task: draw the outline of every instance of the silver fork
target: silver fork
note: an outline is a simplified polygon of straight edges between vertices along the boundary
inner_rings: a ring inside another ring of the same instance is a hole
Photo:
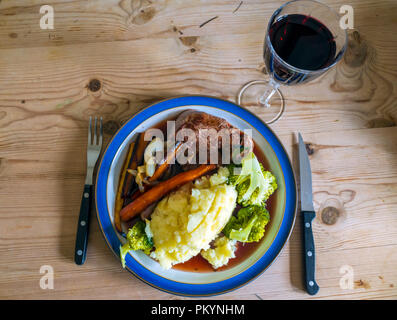
[[[87,158],[87,172],[83,194],[81,204],[78,224],[77,228],[75,252],[75,263],[79,265],[85,264],[86,256],[89,227],[91,205],[93,178],[93,171],[102,147],[103,132],[102,125],[102,117],[100,118],[99,125],[99,138],[97,134],[97,117],[95,117],[94,126],[92,129],[92,117],[90,117],[88,131]],[[92,140],[91,133],[93,129],[93,139]]]

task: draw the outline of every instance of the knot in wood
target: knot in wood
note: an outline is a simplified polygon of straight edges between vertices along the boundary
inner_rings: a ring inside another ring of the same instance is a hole
[[[367,57],[368,51],[368,47],[366,41],[363,40],[360,35],[357,31],[354,31],[353,33],[349,35],[348,42],[348,44],[346,52],[344,56],[344,60],[346,64],[352,67],[358,67],[364,64],[365,61]]]
[[[95,92],[99,90],[100,90],[101,86],[101,82],[100,81],[96,79],[92,79],[89,83],[88,85],[88,89],[93,92]]]
[[[322,221],[326,224],[328,225],[332,225],[335,224],[340,215],[339,210],[334,207],[330,206],[328,206],[322,210],[321,217]]]
[[[306,143],[305,145],[307,153],[309,154],[307,155],[312,155],[314,153],[314,149],[312,144],[310,143]]]
[[[105,122],[103,126],[103,130],[105,134],[107,134],[111,135],[115,134],[120,127],[119,123],[113,120],[108,120],[110,121]]]

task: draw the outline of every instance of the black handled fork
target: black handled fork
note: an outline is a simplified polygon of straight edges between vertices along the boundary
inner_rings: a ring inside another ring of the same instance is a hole
[[[85,264],[89,229],[89,226],[92,196],[93,174],[94,168],[99,156],[101,150],[103,137],[102,118],[99,121],[99,136],[97,133],[97,116],[94,120],[94,127],[92,127],[92,117],[90,117],[88,131],[87,158],[87,172],[81,204],[76,238],[75,253],[75,263],[79,265]],[[93,130],[93,138],[91,133]]]

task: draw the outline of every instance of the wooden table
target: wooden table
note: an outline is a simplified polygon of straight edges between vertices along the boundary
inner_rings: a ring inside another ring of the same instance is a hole
[[[271,15],[284,1],[239,1],[115,0],[67,1],[2,0],[0,6],[0,297],[4,299],[180,299],[144,284],[122,269],[102,237],[94,213],[92,217],[87,263],[82,267],[73,262],[76,227],[86,166],[86,135],[89,115],[99,115],[104,118],[107,143],[116,129],[139,109],[161,99],[184,94],[210,95],[234,101],[239,88],[248,81],[263,78],[262,47],[266,23]],[[301,243],[299,217],[291,237],[278,259],[263,275],[247,286],[217,298],[232,299],[323,299],[397,299],[397,76],[396,53],[397,3],[393,0],[353,0],[348,3],[355,9],[355,27],[345,59],[337,67],[316,81],[300,86],[282,89],[286,99],[287,110],[282,120],[271,126],[284,143],[296,167],[296,132],[301,132],[311,151],[316,218],[313,223],[317,254],[317,278],[321,289],[315,297],[308,296],[302,289]],[[40,30],[40,7],[43,3],[52,5],[55,12],[55,29]],[[40,289],[40,267],[48,264],[54,268],[54,289]],[[340,282],[346,270],[353,271],[353,287],[342,289]],[[262,108],[250,105],[250,109],[265,119],[268,113]],[[340,0],[326,0],[336,10],[347,2]]]

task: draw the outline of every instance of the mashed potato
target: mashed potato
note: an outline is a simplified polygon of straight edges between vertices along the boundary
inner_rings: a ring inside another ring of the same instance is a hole
[[[187,184],[167,196],[160,201],[156,207],[152,215],[151,228],[155,250],[151,253],[151,257],[157,259],[162,267],[166,269],[171,268],[175,264],[184,262],[197,255],[203,250],[209,249],[209,243],[214,240],[224,227],[228,221],[235,207],[237,195],[234,187],[225,184],[228,172],[227,169],[219,168],[218,173],[209,178],[203,177],[192,184]]]
[[[201,252],[202,257],[204,258],[216,269],[228,263],[229,259],[235,258],[236,242],[235,240],[229,240],[227,237],[223,236],[217,238],[214,243],[214,248],[207,249]]]

